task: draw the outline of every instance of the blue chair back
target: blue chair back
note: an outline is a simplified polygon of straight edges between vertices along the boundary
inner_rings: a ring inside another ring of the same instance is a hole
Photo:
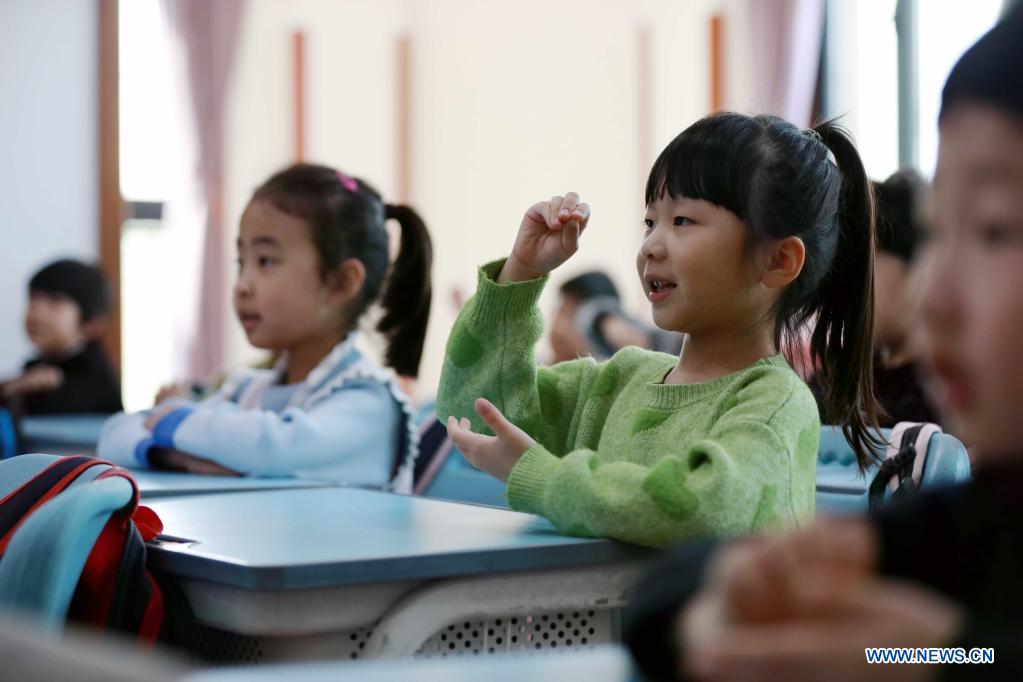
[[[8,409],[0,408],[0,459],[6,459],[17,455],[17,435],[13,415]]]
[[[818,455],[816,485],[816,503],[817,513],[845,514],[864,513],[868,510],[869,487],[878,468],[876,464],[870,467],[864,475],[859,472],[854,454],[839,426],[822,426]],[[950,434],[938,433],[930,438],[921,480],[922,488],[958,483],[968,480],[970,476],[970,465],[966,450],[961,442]],[[880,432],[887,441],[891,435],[891,429],[884,429]]]
[[[436,476],[421,494],[426,497],[506,508],[508,504],[505,495],[506,485],[499,480],[474,468],[457,449],[452,448]]]
[[[474,468],[446,437],[446,430],[443,423],[439,423],[435,413],[435,404],[431,402],[422,407],[415,418],[421,437],[420,458],[416,467],[416,486],[417,494],[430,498],[507,508],[504,483]]]

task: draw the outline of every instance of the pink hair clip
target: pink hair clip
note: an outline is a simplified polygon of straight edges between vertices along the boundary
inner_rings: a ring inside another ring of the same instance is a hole
[[[358,185],[356,180],[341,171],[337,171],[336,174],[342,186],[349,192],[358,192]]]

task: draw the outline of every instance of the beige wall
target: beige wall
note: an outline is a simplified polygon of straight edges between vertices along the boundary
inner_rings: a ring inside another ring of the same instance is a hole
[[[413,203],[424,215],[435,239],[434,305],[419,391],[422,398],[435,392],[447,334],[456,315],[449,294],[455,286],[472,293],[477,265],[508,252],[523,211],[536,200],[574,189],[593,206],[593,218],[579,254],[554,275],[555,284],[587,268],[603,268],[613,276],[636,314],[647,314],[634,270],[646,167],[669,139],[708,110],[709,102],[708,18],[716,8],[725,13],[730,31],[743,24],[743,3],[738,0],[642,1],[530,0],[508,3],[461,0],[355,1],[307,0],[252,0],[244,25],[229,107],[227,207],[234,225],[253,187],[292,157],[290,34],[298,28],[306,32],[308,47],[308,156],[367,178],[389,197],[396,190],[394,40],[406,30],[413,40]],[[746,109],[742,44],[726,35],[727,106]],[[232,363],[252,358],[226,301],[224,321],[230,330],[227,356]],[[642,35],[648,41],[650,100],[641,106],[639,71]],[[641,112],[648,111],[647,148],[641,149]],[[552,286],[541,303],[549,310],[554,299]]]
[[[95,132],[97,128],[97,4],[72,0],[1,0],[0,5],[0,92],[5,106],[0,107],[0,129],[3,133],[0,167],[0,233],[5,247],[0,253],[0,320],[0,381],[20,371],[22,364],[33,352],[23,330],[28,278],[48,262],[65,256],[94,261],[98,256],[97,198],[98,166]]]

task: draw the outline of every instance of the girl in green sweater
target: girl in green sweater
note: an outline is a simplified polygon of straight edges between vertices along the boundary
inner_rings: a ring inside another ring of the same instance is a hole
[[[510,256],[480,268],[477,294],[466,304],[449,338],[437,406],[438,415],[446,416],[450,437],[473,465],[505,481],[511,508],[547,516],[562,532],[664,546],[693,536],[742,534],[774,526],[798,526],[812,519],[820,418],[812,393],[778,352],[812,325],[811,352],[826,387],[827,421],[843,425],[862,466],[868,462],[876,410],[871,379],[873,203],[863,164],[847,134],[830,122],[804,131],[778,118],[724,113],[705,117],[678,135],[655,161],[646,186],[644,232],[636,267],[659,327],[689,335],[679,357],[628,347],[603,364],[584,358],[538,368],[532,350],[543,329],[537,301],[549,273],[574,255],[591,211],[573,192],[533,205],[524,216]]]

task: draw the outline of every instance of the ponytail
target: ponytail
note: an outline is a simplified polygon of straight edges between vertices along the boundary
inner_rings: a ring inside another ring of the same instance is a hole
[[[429,317],[432,292],[430,275],[432,263],[432,243],[424,222],[410,206],[384,204],[384,219],[395,219],[401,227],[400,248],[381,298],[384,313],[376,328],[387,340],[386,364],[394,369],[399,375],[414,377],[418,374]]]
[[[873,274],[875,231],[875,209],[872,187],[859,155],[847,133],[833,122],[824,122],[813,129],[833,156],[841,176],[838,200],[838,241],[831,267],[818,286],[814,302],[809,308],[815,309],[817,318],[811,337],[810,352],[826,391],[823,399],[826,423],[840,424],[862,470],[878,459],[877,450],[885,445],[876,428],[881,411],[874,394],[874,297]]]

